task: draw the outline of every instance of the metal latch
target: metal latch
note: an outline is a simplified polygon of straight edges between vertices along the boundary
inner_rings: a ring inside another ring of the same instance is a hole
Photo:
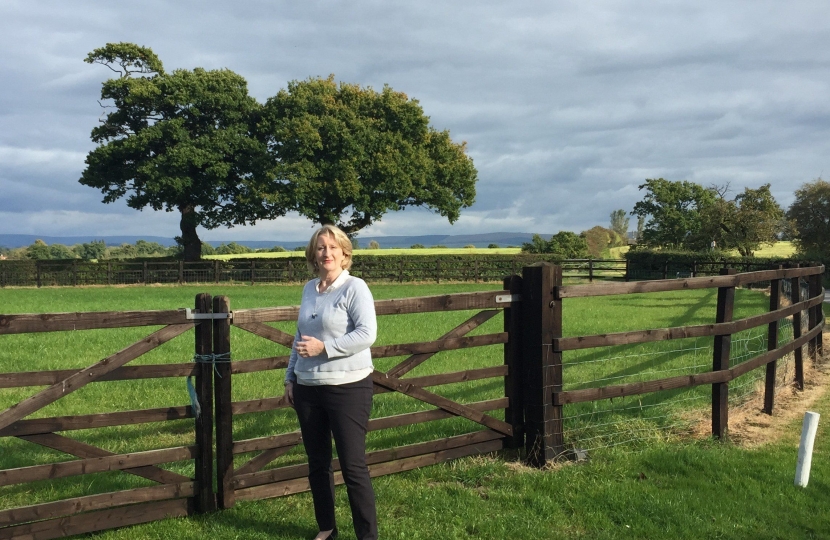
[[[186,319],[191,320],[213,320],[232,319],[232,313],[203,313],[195,312],[190,308],[185,308],[186,315]]]
[[[521,301],[521,294],[503,294],[501,295],[496,295],[495,300],[496,303],[508,303],[517,302]]]

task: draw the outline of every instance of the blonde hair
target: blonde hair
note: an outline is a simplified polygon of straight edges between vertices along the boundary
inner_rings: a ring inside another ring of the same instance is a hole
[[[318,229],[313,234],[305,250],[307,266],[312,273],[318,272],[316,260],[316,250],[319,237],[323,235],[331,236],[343,251],[344,257],[342,264],[342,269],[349,269],[352,265],[352,243],[348,236],[340,229],[334,225],[327,224]]]

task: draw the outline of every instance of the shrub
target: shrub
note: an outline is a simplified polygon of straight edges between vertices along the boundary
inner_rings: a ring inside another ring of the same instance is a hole
[[[425,249],[425,246],[422,244],[417,243],[410,246],[410,249]]]
[[[368,245],[368,248],[373,250],[380,249],[380,244],[375,240],[371,240]]]
[[[494,243],[492,243],[487,246],[489,250],[490,249],[498,249],[499,247],[499,245]]]

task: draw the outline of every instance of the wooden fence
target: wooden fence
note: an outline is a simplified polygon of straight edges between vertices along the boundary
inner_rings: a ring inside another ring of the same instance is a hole
[[[0,509],[0,538],[56,538],[234,506],[236,500],[250,500],[286,495],[308,490],[307,467],[303,462],[264,469],[302,442],[295,421],[286,432],[267,431],[254,438],[233,437],[240,417],[288,409],[278,384],[277,395],[251,400],[232,400],[232,388],[237,378],[286,368],[288,355],[230,361],[232,326],[289,349],[294,336],[266,323],[297,320],[298,307],[231,310],[228,297],[197,296],[195,309],[166,311],[12,315],[0,315],[0,335],[165,325],[141,340],[85,369],[0,373],[0,388],[48,387],[0,412],[0,441],[16,438],[62,452],[78,459],[0,470],[0,486],[18,486],[28,490],[31,483],[104,472],[119,471],[148,479],[160,485],[84,495],[20,507]],[[507,290],[376,301],[376,310],[379,317],[459,311],[465,320],[434,341],[381,345],[371,349],[376,362],[403,356],[393,367],[373,374],[376,394],[395,393],[418,405],[412,412],[371,418],[369,431],[392,430],[391,441],[398,439],[393,430],[452,418],[463,421],[454,434],[376,450],[366,454],[372,477],[429,465],[464,456],[520,446],[523,411],[517,396],[522,386],[516,377],[520,327],[516,278],[507,279]],[[55,417],[26,418],[89,384],[152,378],[181,378],[194,376],[198,417],[194,405],[175,405],[159,408]],[[65,432],[172,421],[194,418],[193,444],[169,448],[114,453],[70,437]],[[401,378],[440,353],[494,345],[502,349],[498,364],[459,371]],[[132,366],[126,364],[195,327],[195,362]],[[437,385],[495,381],[500,389],[494,398],[474,401],[451,399],[428,389]],[[502,312],[506,313],[503,331],[467,335]],[[173,463],[191,463],[194,474],[190,477],[158,466]]]
[[[371,350],[377,365],[388,366],[373,373],[375,393],[414,405],[407,412],[376,416],[370,420],[370,433],[389,433],[386,443],[366,453],[372,476],[390,474],[460,457],[523,446],[529,462],[539,467],[568,453],[563,434],[563,408],[571,404],[705,384],[712,386],[712,431],[722,437],[727,427],[729,382],[748,370],[773,367],[785,354],[796,354],[796,383],[803,384],[802,345],[809,344],[809,354],[821,354],[821,267],[797,268],[662,281],[563,286],[562,267],[541,263],[503,280],[503,290],[375,301],[377,316],[397,318],[451,311],[462,316],[436,340],[377,345]],[[297,318],[298,307],[231,310],[229,298],[200,294],[193,310],[21,315],[0,315],[0,335],[145,326],[163,326],[139,341],[84,369],[0,373],[0,388],[45,387],[0,413],[0,442],[14,438],[63,452],[78,459],[0,470],[0,487],[38,482],[110,471],[140,476],[159,485],[90,494],[0,510],[0,539],[49,539],[230,507],[236,502],[288,495],[307,490],[307,464],[297,461],[301,439],[296,423],[254,418],[282,411],[291,416],[277,384],[272,395],[249,400],[233,400],[233,387],[256,373],[281,381],[288,354],[242,360],[232,357],[234,335],[260,338],[289,349],[294,336],[279,327]],[[563,391],[562,352],[586,348],[689,337],[712,336],[716,343],[712,371],[639,383]],[[572,298],[697,289],[718,288],[717,320],[712,324],[588,336],[562,337],[562,304]],[[195,376],[194,405],[177,404],[159,408],[65,416],[26,418],[86,385],[151,378],[180,378]],[[192,444],[132,452],[111,452],[61,433],[192,419]],[[735,366],[729,365],[730,335],[747,328],[767,324],[771,337],[781,319],[800,316],[808,310],[808,331],[780,347],[772,336],[768,353]],[[415,368],[436,362],[440,353],[487,347],[499,346],[498,362],[459,371],[437,372],[407,377]],[[194,362],[131,366],[125,364],[186,332],[195,327]],[[769,313],[733,322],[734,287],[769,280],[773,291]],[[440,385],[480,383],[499,392],[483,400],[431,389]],[[447,434],[424,430],[422,439],[400,445],[400,430],[439,421],[455,422]],[[782,280],[791,281],[792,305],[781,308],[776,301]],[[503,312],[502,330],[482,333],[482,326]],[[193,473],[187,476],[159,465],[190,463]],[[810,298],[801,299],[798,279],[810,280]],[[767,390],[766,410],[772,413],[774,388]]]
[[[97,262],[77,260],[51,261],[0,261],[0,287],[119,285],[206,283],[298,283],[310,279],[303,257],[296,258],[211,260],[192,262],[161,260],[114,260]],[[549,255],[520,254],[515,256],[493,255],[420,256],[356,256],[351,273],[369,282],[501,282],[504,276],[518,274],[524,266],[538,262],[555,260]],[[589,259],[554,261],[563,268],[564,279],[581,281],[608,280],[621,281],[676,278],[715,274],[724,264],[719,262],[664,263],[661,268],[637,268],[624,259]],[[768,265],[742,263],[740,267],[743,271],[767,269]]]
[[[694,387],[711,384],[712,435],[721,438],[727,433],[729,382],[756,369],[765,369],[764,412],[772,414],[775,398],[776,361],[790,354],[794,354],[795,372],[794,384],[801,389],[804,383],[803,346],[807,345],[812,358],[822,355],[821,333],[824,325],[822,306],[824,291],[822,284],[823,266],[760,271],[737,274],[734,269],[723,269],[720,276],[623,283],[606,283],[591,285],[563,285],[560,269],[546,265],[542,278],[547,301],[553,307],[548,324],[550,339],[544,338],[536,349],[544,352],[550,343],[550,354],[540,354],[539,380],[543,373],[550,373],[543,394],[548,417],[536,441],[528,439],[528,449],[538,465],[574,449],[578,441],[570,441],[570,449],[564,437],[564,406]],[[692,290],[717,288],[716,319],[710,324],[603,334],[563,337],[561,329],[562,305],[571,299],[591,297]],[[601,385],[564,391],[563,354],[569,351],[711,336],[714,341],[711,371],[618,385]],[[733,321],[736,287],[762,283],[770,283],[769,312]],[[737,363],[730,362],[731,342],[733,334],[759,327],[767,327],[767,352]],[[792,318],[793,339],[785,344],[778,344],[779,325],[787,318]],[[781,308],[781,289],[784,281],[789,281],[790,303]],[[798,282],[805,278],[810,286],[808,298],[801,297],[802,288]],[[807,331],[802,334],[802,314],[806,310],[808,319]]]

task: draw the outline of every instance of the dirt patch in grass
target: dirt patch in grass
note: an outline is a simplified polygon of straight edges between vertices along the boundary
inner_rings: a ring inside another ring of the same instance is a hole
[[[778,386],[776,392],[772,417],[763,412],[763,387],[749,400],[737,407],[729,408],[729,428],[728,435],[731,442],[743,448],[753,448],[776,441],[782,437],[786,430],[796,419],[801,418],[817,399],[824,395],[830,382],[830,333],[824,333],[823,338],[825,356],[816,363],[807,359],[805,346],[804,377],[805,383],[803,391],[798,391],[794,385]],[[705,418],[696,423],[694,430],[695,436],[708,436],[711,432],[711,418]]]

